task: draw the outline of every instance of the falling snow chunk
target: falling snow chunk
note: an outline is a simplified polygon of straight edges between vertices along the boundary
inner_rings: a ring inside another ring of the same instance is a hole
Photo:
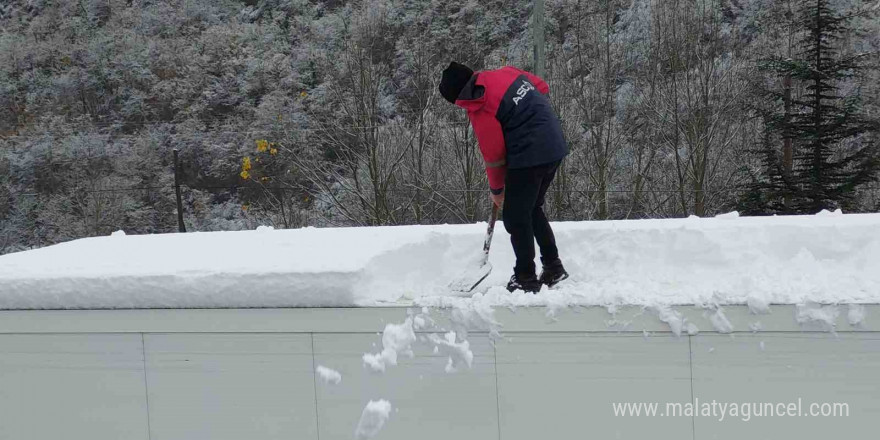
[[[414,356],[411,346],[417,339],[413,327],[413,318],[409,317],[401,324],[386,324],[385,330],[382,334],[382,342],[383,348],[381,352],[376,354],[369,353],[365,353],[362,358],[365,366],[376,372],[385,372],[387,365],[397,365],[399,355],[406,355],[410,357]]]
[[[337,385],[341,382],[342,378],[341,374],[337,371],[320,365],[316,369],[317,373],[325,383]]]
[[[392,407],[387,400],[381,399],[377,401],[370,400],[362,411],[362,414],[355,431],[355,439],[367,439],[372,438],[379,433],[389,418]]]
[[[122,237],[126,236],[126,233],[122,230],[118,230],[116,231],[111,233],[110,236],[113,237]]]
[[[424,318],[420,316],[416,316],[413,321],[413,325],[414,329],[418,330],[419,329],[424,328],[426,323]]]
[[[676,336],[680,336],[684,323],[683,317],[681,313],[669,307],[657,307],[656,312],[659,319],[669,325],[670,329]]]
[[[733,327],[729,320],[728,320],[721,307],[718,307],[710,316],[710,320],[714,328],[717,332],[726,334],[733,332]]]
[[[796,319],[799,324],[804,325],[813,325],[817,324],[826,331],[830,332],[834,332],[836,327],[836,321],[839,315],[838,307],[833,305],[824,306],[811,303],[797,305],[796,310]]]
[[[770,308],[769,303],[765,297],[750,295],[747,300],[747,304],[749,309],[752,314],[770,314]]]
[[[858,304],[850,304],[848,310],[847,318],[850,325],[855,327],[862,325],[865,319],[865,306]]]
[[[365,353],[362,357],[363,362],[364,366],[369,368],[373,371],[378,372],[385,372],[386,368],[386,360],[382,358],[382,353],[377,354]]]
[[[450,331],[441,338],[435,334],[429,335],[430,341],[435,344],[435,353],[439,351],[449,355],[448,361],[445,370],[448,373],[453,373],[460,370],[464,367],[471,368],[474,356],[470,348],[469,341],[465,340],[460,342],[456,342],[456,332]]]

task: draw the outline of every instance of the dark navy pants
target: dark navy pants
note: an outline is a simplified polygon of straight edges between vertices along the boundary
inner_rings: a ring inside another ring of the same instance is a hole
[[[560,163],[556,161],[548,164],[519,169],[508,169],[506,174],[503,213],[503,221],[505,228],[511,237],[511,241],[516,257],[515,274],[523,276],[535,276],[535,240],[538,243],[543,261],[552,262],[559,258],[555,237],[543,210],[546,193],[555,176]]]

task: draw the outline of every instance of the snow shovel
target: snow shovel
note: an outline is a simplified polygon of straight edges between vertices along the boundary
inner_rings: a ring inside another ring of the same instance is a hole
[[[475,266],[466,270],[456,279],[449,284],[450,288],[455,291],[465,293],[470,292],[486,278],[487,278],[493,268],[489,260],[489,252],[493,236],[495,223],[497,218],[498,206],[493,203],[486,234],[483,249],[483,253]]]

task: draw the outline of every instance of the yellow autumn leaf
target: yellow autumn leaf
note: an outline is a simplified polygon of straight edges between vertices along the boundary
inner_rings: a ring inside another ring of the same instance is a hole
[[[240,173],[241,178],[246,180],[249,179],[250,175],[248,171],[245,170]]]
[[[251,161],[250,157],[244,157],[242,163],[242,170],[244,171],[248,171],[252,168]]]
[[[269,150],[270,154],[271,155],[275,155],[279,152],[278,151],[276,148],[272,148]]]
[[[242,206],[242,210],[247,211],[249,209],[249,205],[245,204],[243,205]]]
[[[300,94],[301,99],[302,98],[305,98],[307,96],[307,92],[306,91],[302,91]]]
[[[257,151],[260,152],[265,152],[268,148],[269,144],[267,140],[261,139],[263,140],[257,140],[256,143]]]

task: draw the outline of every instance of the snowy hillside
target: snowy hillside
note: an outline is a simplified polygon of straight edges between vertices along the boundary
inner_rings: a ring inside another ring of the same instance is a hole
[[[260,227],[257,231],[127,236],[119,233],[106,237],[84,239],[36,250],[0,257],[0,309],[70,308],[302,307],[317,306],[445,305],[457,302],[447,285],[480,253],[485,224],[462,225],[280,230]],[[880,214],[850,215],[824,212],[810,217],[739,218],[735,213],[708,219],[653,220],[555,223],[562,258],[572,276],[557,288],[537,295],[509,294],[502,288],[511,272],[513,256],[505,229],[497,227],[490,260],[495,270],[477,290],[475,301],[491,305],[661,305],[682,304],[853,303],[880,303]]]

